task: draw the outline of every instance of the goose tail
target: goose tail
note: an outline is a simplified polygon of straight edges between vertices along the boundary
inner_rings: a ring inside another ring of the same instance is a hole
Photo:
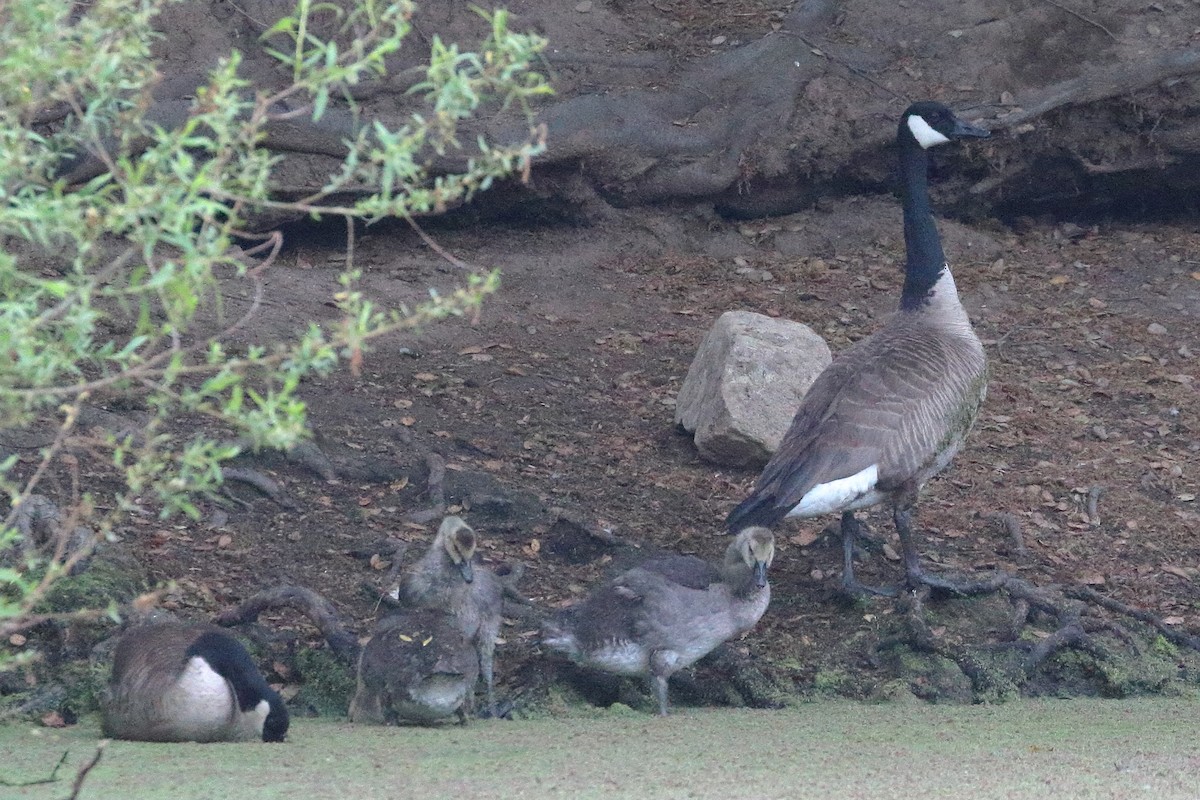
[[[772,528],[786,516],[787,509],[782,509],[777,506],[773,497],[769,495],[754,493],[731,511],[725,521],[727,532],[734,535],[749,527],[758,527]]]

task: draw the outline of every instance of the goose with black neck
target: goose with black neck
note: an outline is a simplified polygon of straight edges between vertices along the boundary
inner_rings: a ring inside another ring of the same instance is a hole
[[[732,534],[751,526],[774,527],[788,517],[807,518],[840,512],[843,537],[843,587],[849,594],[895,594],[895,589],[866,587],[855,579],[853,559],[859,524],[854,512],[888,502],[902,547],[907,583],[965,592],[978,588],[923,571],[911,529],[912,512],[922,485],[950,463],[972,426],[986,392],[986,357],[957,293],[932,214],[928,188],[928,149],[963,139],[987,137],[989,133],[960,119],[942,103],[925,101],[912,104],[900,118],[896,137],[902,184],[903,225],[906,250],[905,279],[898,309],[877,331],[839,354],[810,387],[779,447],[759,477],[751,494],[728,515],[727,526]]]

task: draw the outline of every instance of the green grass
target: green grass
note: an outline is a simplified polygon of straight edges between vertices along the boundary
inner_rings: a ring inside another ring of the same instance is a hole
[[[288,744],[169,745],[113,742],[84,785],[82,800],[287,798],[291,800],[441,798],[834,798],[842,800],[885,798],[950,798],[966,800],[1053,798],[1200,799],[1200,748],[1196,736],[1198,701],[1162,699],[1026,701],[995,706],[870,705],[845,702],[819,702],[784,711],[683,710],[668,719],[628,714],[480,723],[431,729],[371,728],[324,720],[294,720]],[[44,777],[65,750],[70,752],[57,784],[0,789],[1,798],[63,798],[76,771],[92,754],[98,734],[94,724],[58,731],[11,725],[0,728],[0,779],[11,782]]]

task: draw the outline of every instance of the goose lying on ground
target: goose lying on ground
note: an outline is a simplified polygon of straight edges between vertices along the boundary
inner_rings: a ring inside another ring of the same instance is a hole
[[[909,583],[959,590],[958,584],[922,571],[911,531],[911,514],[923,484],[947,466],[969,433],[986,392],[986,361],[984,351],[961,304],[931,212],[927,182],[928,148],[968,137],[986,137],[988,132],[959,120],[944,104],[922,101],[907,108],[900,120],[897,136],[902,180],[906,271],[899,309],[877,332],[840,353],[809,388],[778,450],[764,469],[752,493],[728,515],[727,526],[733,534],[748,526],[775,526],[785,518],[841,513],[844,553],[843,585],[849,592],[895,593],[861,586],[853,575],[853,553],[858,524],[853,512],[887,502],[891,503]]]
[[[474,646],[461,631],[456,620],[437,609],[420,609],[390,616],[381,621],[360,655],[357,670],[357,689],[348,713],[352,722],[382,724],[405,722],[429,724],[455,714],[464,725],[473,709],[473,694],[479,671],[478,655]]]
[[[662,715],[668,714],[668,679],[676,672],[696,662],[725,641],[748,632],[764,614],[771,596],[766,572],[774,556],[774,537],[766,528],[748,528],[727,547],[723,563],[717,567],[694,556],[674,555],[651,559],[608,582],[582,602],[563,611],[545,625],[542,641],[546,646],[563,653],[581,665],[621,675],[647,676]]]
[[[503,585],[491,571],[472,564],[478,543],[475,531],[458,516],[447,516],[442,522],[434,540],[425,554],[407,570],[401,583],[399,599],[412,607],[441,609],[456,620],[463,633],[475,646],[480,670],[485,682],[488,713],[495,716],[494,671],[495,641],[500,629],[503,600]]]
[[[259,739],[270,742],[283,742],[289,726],[289,715],[279,695],[269,687],[241,643],[226,631],[213,626],[164,623],[132,628],[122,637],[115,651],[112,677],[103,702],[103,735],[123,739],[164,742],[185,741],[208,742]]]

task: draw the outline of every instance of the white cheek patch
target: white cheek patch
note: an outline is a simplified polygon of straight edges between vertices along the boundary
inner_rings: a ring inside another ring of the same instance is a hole
[[[924,149],[949,142],[950,139],[932,127],[920,115],[912,115],[907,118],[907,126],[920,146]]]
[[[878,476],[878,465],[871,466],[851,476],[817,485],[810,490],[786,516],[807,517],[866,507],[879,502],[880,495],[874,491]]]

